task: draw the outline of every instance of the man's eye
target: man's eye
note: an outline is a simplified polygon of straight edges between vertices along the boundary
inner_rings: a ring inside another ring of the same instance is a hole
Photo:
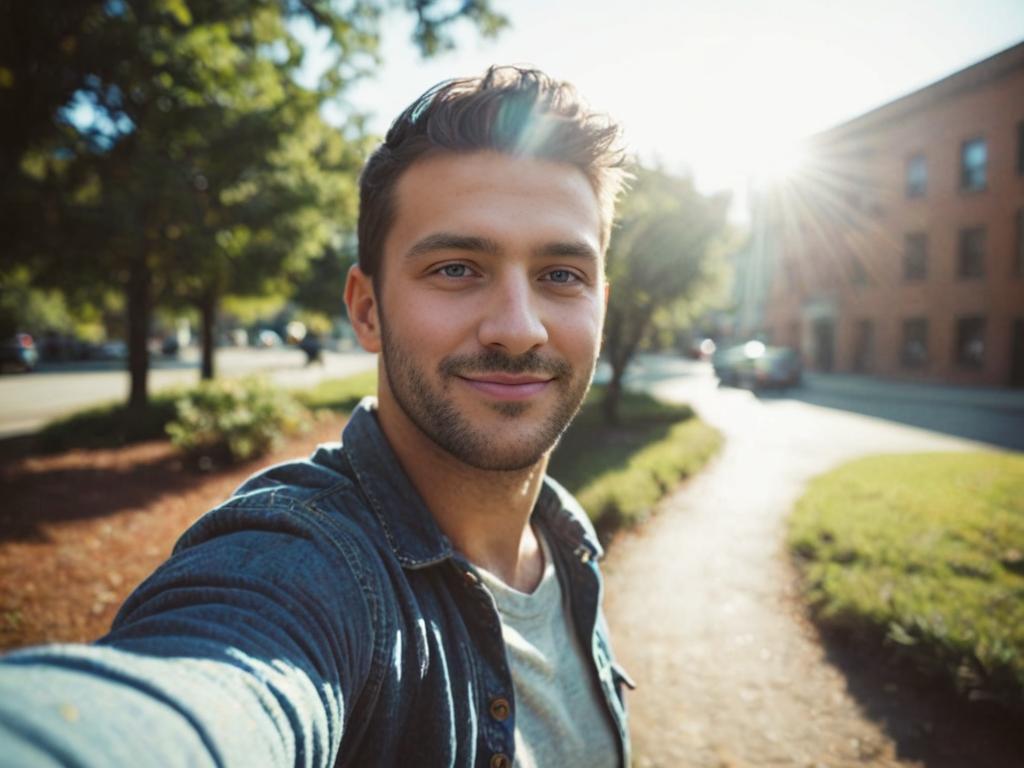
[[[580,281],[579,276],[569,270],[559,269],[557,270],[553,270],[547,274],[547,279],[554,283],[567,284]]]
[[[444,276],[454,278],[459,278],[468,276],[470,273],[467,265],[456,263],[441,266],[437,271]]]

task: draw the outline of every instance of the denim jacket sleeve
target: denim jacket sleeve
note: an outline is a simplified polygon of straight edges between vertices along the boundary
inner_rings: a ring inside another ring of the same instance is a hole
[[[0,765],[74,765],[78,766],[333,765],[349,716],[357,702],[373,698],[373,661],[386,652],[378,627],[382,595],[370,545],[357,529],[321,515],[314,505],[280,498],[269,491],[240,495],[202,519],[177,545],[175,554],[132,595],[121,610],[110,633],[95,645],[49,646],[11,654],[0,663]]]

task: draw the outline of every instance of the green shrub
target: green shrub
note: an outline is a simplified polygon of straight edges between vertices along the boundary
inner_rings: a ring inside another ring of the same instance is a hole
[[[966,696],[998,699],[1024,709],[1024,532],[1024,456],[992,453],[961,453],[869,457],[844,466],[813,481],[790,519],[789,544],[804,575],[806,593],[818,622],[856,638],[870,647],[885,645],[924,671],[941,674]]]
[[[200,468],[208,468],[215,463],[241,461],[261,455],[273,449],[284,435],[296,432],[304,425],[306,412],[290,395],[258,378],[205,382],[187,392],[177,402],[177,417],[167,425],[167,433],[175,445],[198,462]]]
[[[161,439],[166,436],[166,425],[176,416],[176,404],[181,392],[165,390],[152,395],[147,405],[140,412],[131,412],[124,403],[97,406],[48,423],[35,437],[33,449],[47,453],[78,449],[110,448],[147,440]]]

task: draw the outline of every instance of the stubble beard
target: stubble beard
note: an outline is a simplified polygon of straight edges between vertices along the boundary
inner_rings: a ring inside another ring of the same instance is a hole
[[[578,411],[589,388],[594,366],[584,373],[576,370],[565,360],[545,358],[533,351],[515,358],[491,349],[475,354],[455,355],[444,358],[437,366],[435,385],[402,345],[396,341],[381,318],[382,357],[391,392],[397,404],[418,429],[439,447],[461,462],[480,470],[511,472],[533,467],[552,449]],[[494,372],[538,375],[553,379],[549,386],[556,387],[556,402],[550,413],[542,418],[530,414],[541,406],[528,402],[494,402],[485,404],[511,428],[524,419],[541,419],[535,428],[522,437],[502,439],[500,424],[493,432],[473,423],[453,402],[451,389],[457,377],[469,374]]]

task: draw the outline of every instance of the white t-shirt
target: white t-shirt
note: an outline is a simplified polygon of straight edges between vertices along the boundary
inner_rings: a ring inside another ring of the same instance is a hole
[[[478,569],[484,584],[493,595],[501,620],[515,694],[515,767],[520,768],[575,767],[600,768],[618,765],[618,745],[602,694],[589,666],[573,625],[568,603],[564,598],[547,543],[538,533],[545,563],[542,579],[532,594],[516,591],[484,569]]]

